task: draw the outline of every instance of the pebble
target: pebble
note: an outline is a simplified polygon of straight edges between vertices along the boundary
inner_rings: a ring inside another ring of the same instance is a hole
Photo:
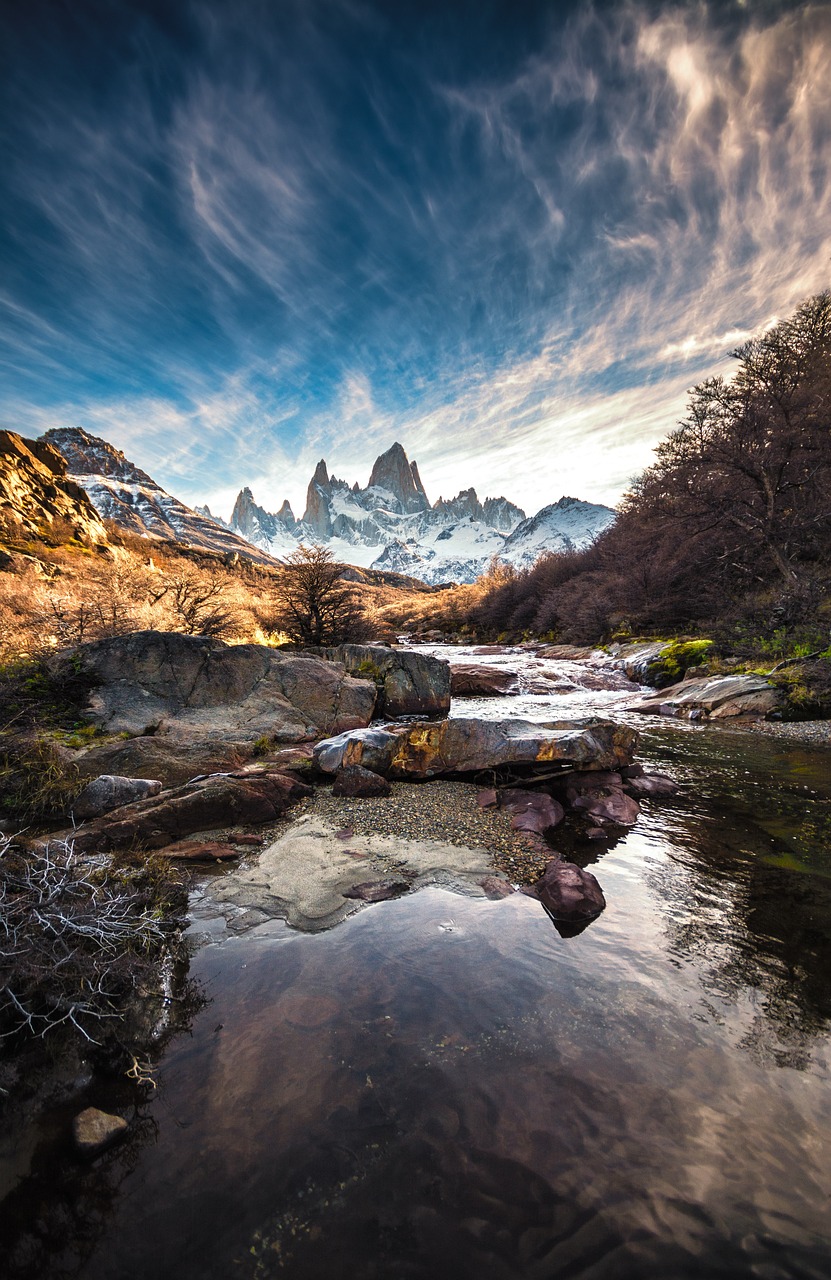
[[[831,720],[787,722],[783,721],[758,721],[749,726],[753,731],[790,740],[790,741],[820,746],[831,746]]]
[[[352,801],[332,796],[330,789],[317,788],[313,796],[302,801],[302,812],[312,812],[339,828],[358,834],[433,840],[471,848],[484,848],[492,856],[494,867],[506,873],[514,883],[536,881],[541,875],[554,852],[528,834],[510,829],[511,814],[495,809],[481,810],[477,798],[482,788],[474,784],[444,780],[419,783],[393,782],[391,796],[364,798]]]

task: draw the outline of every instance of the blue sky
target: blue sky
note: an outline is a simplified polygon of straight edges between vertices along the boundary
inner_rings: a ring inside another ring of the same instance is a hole
[[[431,499],[474,483],[481,495],[504,493],[531,511],[565,493],[613,504],[681,413],[687,388],[712,372],[730,372],[730,349],[831,281],[831,8],[828,3],[560,3],[406,0],[138,0],[11,3],[2,5],[0,99],[4,176],[0,198],[0,423],[29,435],[56,425],[80,425],[110,440],[184,501],[207,502],[224,516],[243,483],[272,510],[288,495],[297,510],[319,456],[340,476],[365,483],[375,456],[398,438],[418,464]]]

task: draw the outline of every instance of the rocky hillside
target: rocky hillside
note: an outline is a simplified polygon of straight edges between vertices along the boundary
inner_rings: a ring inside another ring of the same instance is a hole
[[[108,540],[100,515],[82,487],[67,475],[67,466],[61,453],[45,440],[28,440],[13,432],[0,430],[0,513],[18,529],[31,536],[49,539],[50,533],[56,533],[62,542],[72,537],[92,545],[106,545]]]
[[[527,520],[523,511],[504,497],[480,499],[472,486],[448,501],[441,497],[431,506],[415,463],[409,461],[403,447],[398,442],[375,460],[366,489],[329,474],[325,460],[320,460],[308,485],[305,511],[298,521],[287,502],[274,514],[257,505],[249,488],[242,489],[235,504],[230,527],[275,555],[285,555],[301,540],[329,543],[338,558],[350,563],[405,574],[433,585],[445,582],[471,583],[482,573],[496,555],[520,568],[532,564],[541,553],[579,550],[589,545],[615,518],[612,509],[566,497]]]
[[[209,516],[193,510],[165,491],[148,475],[108,442],[79,428],[61,428],[48,431],[32,447],[47,448],[65,460],[67,472],[73,481],[86,492],[94,508],[102,518],[111,520],[125,530],[144,536],[178,542],[203,550],[219,552],[226,555],[238,554],[260,563],[274,563],[274,557],[262,545],[254,546],[242,536]]]

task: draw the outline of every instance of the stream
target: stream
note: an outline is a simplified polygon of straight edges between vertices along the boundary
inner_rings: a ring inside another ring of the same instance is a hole
[[[542,660],[524,651],[489,653],[421,646],[420,651],[522,671],[524,688],[516,697],[458,700],[452,714],[549,720],[592,714],[628,719],[643,732],[639,760],[683,783],[678,798],[644,803],[639,823],[613,844],[585,854],[605,893],[608,909],[578,937],[562,939],[538,902],[519,894],[495,903],[434,888],[365,908],[325,934],[301,934],[279,921],[217,941],[200,920],[190,967],[210,1001],[168,1046],[156,1067],[157,1089],[144,1089],[127,1141],[86,1166],[72,1160],[61,1138],[66,1115],[48,1116],[29,1171],[5,1204],[21,1224],[7,1276],[96,1280],[198,1280],[282,1276],[299,1280],[560,1280],[683,1280],[687,1277],[826,1278],[831,1272],[831,772],[828,752],[745,731],[628,716],[632,692],[594,688],[595,666]],[[112,1105],[119,1097],[93,1090],[83,1104]]]

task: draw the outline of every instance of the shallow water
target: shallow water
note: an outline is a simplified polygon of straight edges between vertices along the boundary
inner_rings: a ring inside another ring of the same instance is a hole
[[[244,937],[201,946],[191,964],[213,1001],[168,1049],[158,1068],[159,1090],[141,1109],[133,1142],[82,1170],[46,1142],[34,1174],[15,1201],[28,1222],[29,1254],[48,1258],[33,1274],[105,1278],[258,1276],[507,1280],[515,1278],[826,1277],[831,1271],[831,1093],[828,1080],[831,1055],[831,773],[828,754],[742,733],[662,727],[646,733],[642,755],[686,784],[680,798],[646,806],[638,825],[593,864],[609,904],[604,914],[577,938],[562,939],[538,902],[520,895],[495,904],[434,889],[365,909],[326,935],[299,935],[278,922]]]

